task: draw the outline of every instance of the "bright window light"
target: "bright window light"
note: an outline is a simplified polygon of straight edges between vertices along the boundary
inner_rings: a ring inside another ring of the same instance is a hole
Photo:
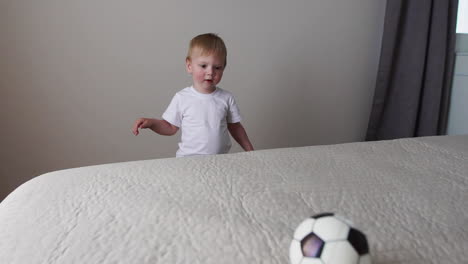
[[[457,19],[457,25],[456,32],[459,33],[464,33],[468,34],[468,0],[459,0],[458,14]]]

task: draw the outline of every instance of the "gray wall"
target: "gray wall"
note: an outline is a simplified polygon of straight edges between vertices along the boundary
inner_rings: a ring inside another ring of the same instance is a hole
[[[449,135],[468,134],[468,117],[466,113],[468,113],[468,106],[466,102],[468,102],[468,34],[457,33],[456,42],[456,52],[454,70],[454,74],[452,83],[451,98],[448,118],[447,133]]]
[[[178,0],[144,1],[102,0],[40,0],[2,0],[0,4],[0,102],[1,133],[0,200],[20,184],[38,175],[53,170],[111,162],[171,157],[175,155],[179,135],[172,137],[160,136],[147,131],[135,138],[131,133],[131,126],[136,117],[160,117],[175,92],[189,85],[191,80],[183,68],[188,41],[197,34],[208,32],[219,33],[228,46],[228,66],[220,86],[233,92],[236,96],[244,118],[243,122],[255,147],[262,149],[348,142],[363,140],[373,95],[383,24],[385,0],[248,1]],[[241,151],[237,145],[232,151]]]

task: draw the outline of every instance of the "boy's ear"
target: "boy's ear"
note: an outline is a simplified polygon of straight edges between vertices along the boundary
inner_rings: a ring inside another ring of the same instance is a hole
[[[186,69],[189,74],[193,73],[192,72],[192,66],[191,61],[188,57],[186,60]]]

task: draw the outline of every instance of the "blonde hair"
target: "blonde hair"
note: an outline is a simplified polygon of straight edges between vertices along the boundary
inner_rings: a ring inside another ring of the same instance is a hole
[[[186,60],[190,61],[195,49],[202,55],[209,55],[214,54],[224,59],[224,66],[226,66],[227,60],[227,50],[223,40],[217,35],[213,33],[205,33],[207,34],[202,34],[195,37],[190,41],[190,43]]]

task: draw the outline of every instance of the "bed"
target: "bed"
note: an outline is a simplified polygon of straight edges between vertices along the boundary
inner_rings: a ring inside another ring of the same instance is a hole
[[[460,136],[445,136],[266,150],[221,155],[136,161],[68,169],[44,174],[24,183],[0,203],[0,263],[13,264],[52,263],[289,263],[289,246],[295,229],[302,220],[316,213],[335,212],[345,216],[367,235],[373,263],[468,263],[468,135]]]

